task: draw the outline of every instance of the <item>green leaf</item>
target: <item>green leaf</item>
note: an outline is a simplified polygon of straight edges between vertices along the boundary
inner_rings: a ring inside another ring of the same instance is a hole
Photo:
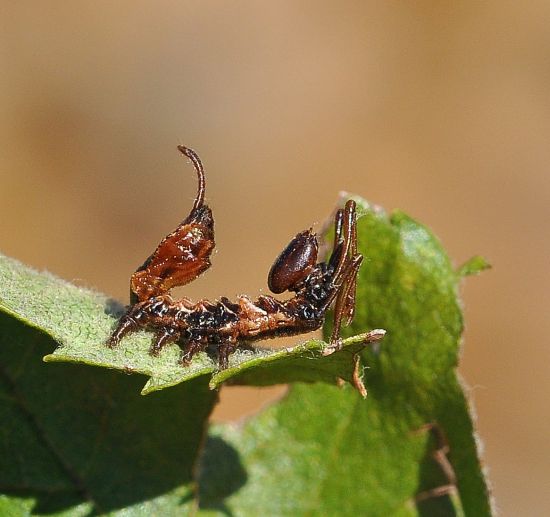
[[[265,348],[240,349],[230,357],[228,369],[218,373],[217,362],[205,353],[198,354],[187,368],[178,364],[179,352],[177,345],[170,346],[158,357],[153,357],[148,353],[152,335],[146,332],[137,332],[125,338],[117,348],[111,349],[104,345],[123,309],[119,303],[98,293],[72,285],[47,273],[40,273],[0,254],[0,310],[51,336],[60,346],[43,359],[48,362],[74,362],[120,370],[126,373],[139,373],[150,377],[141,393],[146,394],[196,378],[214,374],[210,386],[213,390],[226,381],[263,385],[289,382],[323,380],[334,383],[338,377],[352,382],[354,364],[352,356],[370,343],[379,340],[383,335],[383,330],[361,335],[344,341],[342,350],[332,354],[332,346],[318,340],[313,340],[291,349],[280,350]]]
[[[56,345],[50,337],[4,314],[0,314],[0,437],[0,508],[0,515],[27,515],[39,513],[86,515],[91,511],[115,514],[124,509],[134,515],[184,515],[192,505],[194,481],[193,471],[209,414],[217,397],[207,389],[207,378],[201,378],[144,398],[139,395],[140,376],[129,376],[102,369],[85,368],[68,364],[44,364],[41,360],[43,353]]]
[[[205,515],[398,515],[491,515],[488,492],[477,454],[472,418],[456,372],[463,322],[457,291],[459,279],[446,253],[430,231],[401,212],[390,216],[358,199],[361,217],[358,223],[359,251],[366,257],[360,273],[356,319],[348,334],[378,327],[387,328],[387,337],[379,344],[361,353],[366,364],[365,381],[370,396],[364,401],[356,391],[322,384],[293,386],[286,398],[240,427],[220,426],[215,429],[205,449],[200,476],[200,507]]]
[[[478,458],[468,406],[455,372],[462,329],[462,316],[456,288],[462,274],[481,270],[479,260],[456,272],[432,233],[402,213],[389,217],[360,200],[359,241],[365,260],[359,281],[357,316],[342,349],[336,352],[326,343],[313,340],[290,350],[241,350],[233,356],[228,370],[216,373],[215,364],[205,355],[199,356],[188,369],[177,366],[177,350],[173,346],[157,360],[147,355],[150,339],[146,332],[127,338],[114,352],[102,346],[122,308],[104,297],[31,270],[10,259],[0,257],[0,416],[2,420],[0,453],[0,515],[87,515],[91,512],[132,515],[185,515],[192,510],[193,470],[204,431],[204,423],[216,396],[207,389],[223,382],[265,385],[278,382],[346,379],[361,389],[362,374],[370,393],[366,401],[351,387],[338,388],[329,384],[295,385],[286,399],[240,427],[222,426],[214,429],[206,445],[200,467],[200,513],[206,515],[490,515],[487,491]],[[41,354],[54,349],[54,341],[62,345],[47,360],[82,362],[151,376],[146,392],[189,381],[145,398],[136,395],[141,375],[125,376],[100,368],[82,368],[77,365],[40,363]],[[363,332],[382,327],[389,331],[386,340],[376,343],[383,331]],[[355,358],[360,354],[368,366],[365,372]]]
[[[257,353],[255,357],[227,369],[216,372],[210,382],[210,387],[217,387],[228,380],[233,384],[239,384],[261,386],[297,382],[317,382],[322,381],[331,384],[336,384],[340,379],[348,382],[356,387],[360,392],[365,389],[357,377],[361,365],[355,359],[365,346],[377,342],[385,336],[385,330],[377,329],[363,334],[358,334],[343,340],[341,350],[320,340],[312,340],[294,347],[275,350],[271,350],[268,354],[261,355]]]

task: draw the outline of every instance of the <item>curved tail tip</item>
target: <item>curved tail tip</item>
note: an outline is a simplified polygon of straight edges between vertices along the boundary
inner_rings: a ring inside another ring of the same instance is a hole
[[[180,144],[181,145],[177,145],[177,149],[183,154],[189,157],[190,153],[191,155],[196,154],[193,150],[185,146]]]

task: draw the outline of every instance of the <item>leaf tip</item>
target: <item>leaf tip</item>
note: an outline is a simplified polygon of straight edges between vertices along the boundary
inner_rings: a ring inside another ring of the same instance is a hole
[[[59,357],[56,355],[52,353],[53,354],[48,354],[44,356],[43,355],[42,361],[46,363],[53,362],[59,362]]]
[[[457,269],[457,273],[458,277],[463,278],[467,276],[477,275],[486,270],[492,267],[490,263],[482,256],[474,256],[468,260]]]
[[[364,341],[366,344],[378,341],[380,340],[386,335],[387,331],[384,329],[374,329],[364,335],[365,337]]]

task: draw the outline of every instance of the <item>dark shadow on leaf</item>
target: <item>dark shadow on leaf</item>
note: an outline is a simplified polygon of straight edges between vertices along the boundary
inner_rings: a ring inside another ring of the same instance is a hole
[[[457,510],[454,506],[451,498],[447,495],[436,497],[417,502],[416,506],[419,516],[424,517],[453,517],[463,515],[457,512]]]
[[[109,298],[105,303],[104,313],[108,315],[113,317],[117,319],[121,317],[125,312],[126,308],[121,302],[113,298]]]
[[[54,515],[69,508],[75,507],[83,502],[82,495],[75,491],[60,491],[46,492],[18,489],[11,490],[8,488],[0,488],[0,493],[9,497],[36,499],[37,503],[32,509],[32,515]]]
[[[246,484],[248,478],[237,451],[220,437],[209,437],[200,459],[199,468],[199,508],[204,509],[216,509],[229,517],[233,515],[225,503],[225,499],[236,492]]]
[[[0,468],[0,486],[28,486],[42,513],[70,508],[75,504],[75,493],[80,494],[80,502],[90,501],[97,513],[112,511],[153,499],[179,487],[193,484],[192,474],[207,419],[216,397],[208,388],[208,382],[205,376],[144,397],[139,394],[145,379],[140,375],[125,375],[104,369],[68,364],[44,363],[41,358],[55,347],[53,340],[44,334],[25,326],[13,318],[0,314],[0,414],[10,416],[3,423],[3,439],[0,443],[1,464],[7,468]],[[53,491],[61,492],[59,497],[51,495]]]

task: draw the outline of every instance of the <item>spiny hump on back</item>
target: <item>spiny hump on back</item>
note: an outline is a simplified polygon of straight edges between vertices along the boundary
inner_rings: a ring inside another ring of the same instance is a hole
[[[172,232],[161,241],[154,252],[132,276],[131,283],[132,298],[141,300],[164,294],[172,288],[185,285],[196,278],[210,267],[210,256],[215,246],[214,235],[214,222],[211,210],[204,202],[205,192],[205,175],[203,166],[198,155],[192,150],[183,146],[178,146],[178,150],[191,160],[198,177],[198,189],[192,209],[186,219]]]
[[[204,202],[205,194],[205,171],[197,152],[180,144],[177,149],[185,156],[190,159],[197,174],[198,184],[197,193],[190,214],[172,233],[165,238],[164,243],[166,250],[171,257],[170,263],[165,270],[166,278],[165,285],[171,287],[181,286],[193,280],[211,266],[209,258],[215,246],[214,235],[214,222],[211,210]],[[162,241],[157,251],[163,246]]]
[[[316,236],[310,228],[296,235],[278,257],[271,268],[268,277],[268,286],[273,293],[279,294],[285,291],[294,291],[308,275],[316,264],[318,252],[318,245]]]

